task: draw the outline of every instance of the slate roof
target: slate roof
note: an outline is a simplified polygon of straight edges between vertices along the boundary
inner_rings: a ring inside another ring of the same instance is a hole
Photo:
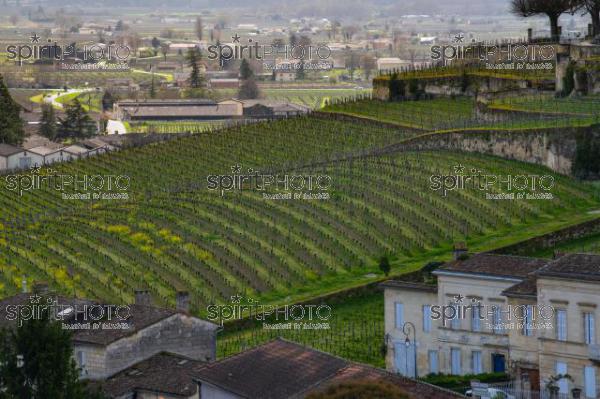
[[[506,255],[501,255],[485,253],[481,253],[469,256],[466,260],[458,260],[450,262],[442,266],[437,270],[432,273],[436,274],[442,272],[452,272],[501,277],[516,278],[521,279],[525,278],[531,273],[541,268],[548,263],[548,259],[533,258],[529,257]]]
[[[463,396],[422,382],[398,376],[381,369],[345,360],[329,354],[279,338],[265,344],[214,363],[209,363],[195,371],[196,379],[201,383],[207,383],[247,399],[288,399],[303,398],[309,393],[324,389],[333,384],[358,380],[379,381],[383,380],[399,386],[406,392],[410,399],[455,399]]]
[[[198,386],[193,377],[194,371],[199,367],[206,364],[201,361],[195,360],[179,355],[165,352],[161,352],[147,359],[133,365],[119,372],[103,381],[99,384],[103,392],[110,398],[117,398],[141,391],[148,391],[171,395],[178,395],[186,398],[196,394]]]

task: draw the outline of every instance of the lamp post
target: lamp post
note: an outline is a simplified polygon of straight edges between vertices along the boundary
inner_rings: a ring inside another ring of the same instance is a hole
[[[411,344],[410,335],[411,331],[412,331],[414,347],[414,379],[418,378],[417,367],[417,350],[416,346],[417,342],[416,335],[416,328],[412,322],[407,321],[403,325],[402,331],[405,336],[406,353],[407,371],[408,374],[408,357],[409,353],[408,352]]]

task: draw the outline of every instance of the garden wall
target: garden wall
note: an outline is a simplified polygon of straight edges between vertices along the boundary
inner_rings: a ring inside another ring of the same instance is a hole
[[[600,233],[600,218],[594,220],[575,225],[540,236],[536,237],[508,246],[491,251],[492,253],[503,254],[519,255],[538,252],[545,249],[552,248],[558,244],[587,236],[596,233]]]
[[[395,146],[397,150],[432,150],[441,149],[483,153],[545,166],[558,173],[570,175],[577,150],[578,137],[590,134],[597,134],[597,128],[552,128],[548,129],[533,129],[517,131],[500,130],[496,131],[490,130],[455,131],[422,135],[402,142]]]

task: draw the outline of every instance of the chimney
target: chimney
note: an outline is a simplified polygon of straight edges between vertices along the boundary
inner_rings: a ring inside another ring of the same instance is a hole
[[[47,294],[49,289],[48,287],[48,283],[41,281],[40,282],[36,282],[33,286],[33,292],[37,294],[43,295]]]
[[[458,260],[462,257],[468,254],[468,249],[465,242],[459,242],[454,244],[453,254],[454,258],[454,260]]]
[[[186,291],[178,291],[176,294],[176,308],[178,311],[189,312],[189,308],[190,302],[189,293]]]
[[[152,305],[152,299],[150,293],[150,291],[146,290],[135,290],[135,305],[139,305],[150,306]]]

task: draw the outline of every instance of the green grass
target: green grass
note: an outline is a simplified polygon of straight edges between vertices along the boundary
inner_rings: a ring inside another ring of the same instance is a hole
[[[416,101],[387,102],[366,100],[334,104],[325,107],[324,111],[340,113],[392,123],[409,128],[440,131],[462,129],[493,129],[516,130],[538,128],[585,126],[600,122],[600,112],[592,114],[584,112],[552,116],[539,113],[539,115],[523,114],[489,114],[484,117],[477,112],[474,99],[467,97],[458,97],[454,98],[444,98]],[[536,112],[533,108],[530,112]]]
[[[383,344],[384,330],[384,304],[382,292],[364,294],[341,301],[327,302],[331,309],[331,317],[327,322],[330,328],[321,330],[271,330],[263,328],[263,322],[256,322],[251,326],[240,329],[231,328],[225,325],[224,331],[219,334],[217,341],[217,357],[222,358],[240,352],[245,349],[261,344],[277,337],[282,337],[354,361],[371,364],[378,367],[385,367],[385,361],[381,348]],[[273,324],[278,322],[271,319],[264,323]],[[312,322],[324,323],[318,319]]]
[[[493,101],[489,107],[504,110],[521,111],[554,114],[567,114],[578,116],[596,116],[600,115],[600,96],[591,96],[555,98],[555,96],[546,94],[547,95],[529,96],[523,96],[507,98]]]

